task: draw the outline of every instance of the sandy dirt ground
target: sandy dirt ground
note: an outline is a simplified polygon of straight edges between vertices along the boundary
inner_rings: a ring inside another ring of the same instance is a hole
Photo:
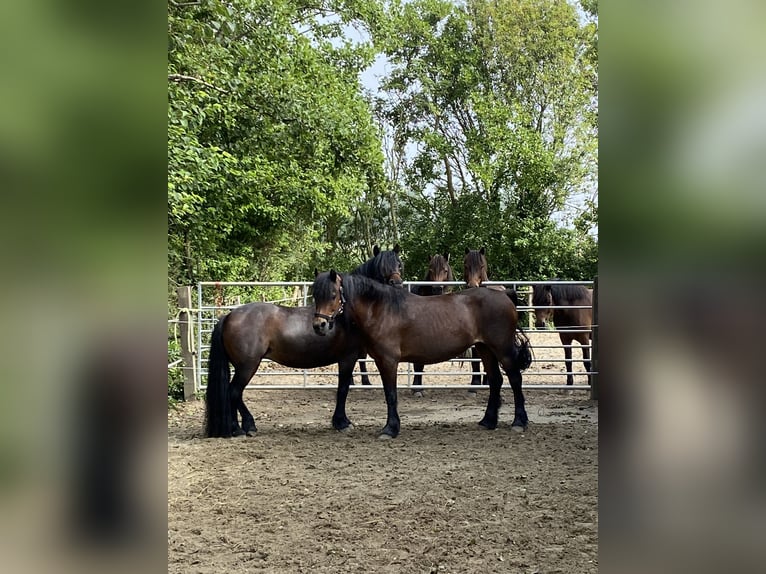
[[[399,390],[400,436],[393,440],[379,441],[378,434],[385,422],[385,401],[378,381],[373,377],[373,388],[353,388],[346,408],[355,428],[346,434],[334,431],[329,423],[335,400],[333,390],[252,390],[244,395],[259,428],[255,436],[232,439],[203,439],[203,402],[186,403],[168,413],[168,572],[176,573],[268,572],[283,573],[436,573],[549,572],[582,573],[598,571],[597,458],[598,407],[586,391],[525,390],[530,426],[524,434],[511,431],[514,398],[505,379],[499,428],[489,432],[476,424],[483,414],[488,394],[486,388],[473,395],[462,389],[431,389],[418,399],[406,387]],[[524,384],[564,382],[553,374],[563,369],[561,349],[535,349],[536,361],[528,371],[551,371],[551,377],[527,377]],[[468,364],[462,367],[466,375],[426,378],[426,382],[463,385],[470,379]],[[548,334],[534,334],[533,345],[555,344],[557,339]],[[427,371],[462,369],[450,364],[427,366]],[[574,384],[586,384],[586,377],[580,374]]]

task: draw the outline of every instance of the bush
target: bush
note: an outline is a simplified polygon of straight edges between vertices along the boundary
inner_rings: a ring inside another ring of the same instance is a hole
[[[168,369],[168,397],[169,405],[173,405],[175,402],[184,400],[184,376],[182,366],[180,363],[179,365]],[[181,351],[180,344],[174,339],[168,338],[168,364],[175,362],[181,358]]]

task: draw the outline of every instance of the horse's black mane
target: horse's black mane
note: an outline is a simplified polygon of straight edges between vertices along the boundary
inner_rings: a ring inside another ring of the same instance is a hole
[[[410,293],[405,289],[396,288],[386,285],[362,275],[343,274],[343,285],[349,304],[353,304],[353,300],[358,297],[365,297],[377,302],[382,302],[391,309],[398,311],[402,303]]]
[[[567,284],[563,285],[557,284],[549,285],[553,299],[554,304],[563,301],[573,301],[587,299],[589,295],[588,290],[584,285],[571,285]],[[545,287],[544,285],[537,284],[533,286],[533,305],[545,305],[544,299]]]
[[[384,303],[388,308],[398,311],[405,298],[411,295],[406,289],[397,288],[385,285],[362,275],[346,274],[341,274],[344,292],[348,305],[353,305],[353,301],[358,297],[363,297]],[[334,284],[329,279],[329,274],[325,272],[318,275],[314,282],[312,291],[314,300],[329,300],[333,298],[332,291]]]
[[[398,254],[394,251],[380,251],[377,255],[360,265],[350,273],[354,275],[360,275],[374,279],[382,283],[386,282],[393,271],[398,269],[401,264]]]

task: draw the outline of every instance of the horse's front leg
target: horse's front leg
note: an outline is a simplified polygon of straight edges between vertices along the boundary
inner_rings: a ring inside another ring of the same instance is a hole
[[[334,413],[332,419],[332,424],[335,429],[339,431],[347,430],[353,426],[346,414],[346,403],[350,385],[353,384],[353,370],[356,360],[353,358],[349,360],[341,361],[339,365],[338,386],[336,396],[336,404]]]
[[[380,435],[379,438],[383,439],[394,438],[399,435],[400,427],[400,419],[398,414],[397,379],[397,372],[398,362],[390,360],[381,360],[375,359],[382,379],[387,406],[387,422]]]

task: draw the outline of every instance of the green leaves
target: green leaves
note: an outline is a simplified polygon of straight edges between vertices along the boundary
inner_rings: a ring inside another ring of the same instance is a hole
[[[290,276],[305,276],[316,254],[323,250],[322,229],[329,218],[348,217],[349,208],[382,173],[382,158],[370,111],[359,90],[358,74],[375,56],[370,44],[342,39],[340,22],[367,27],[364,18],[381,19],[376,2],[324,2],[308,4],[286,0],[237,0],[230,2],[207,0],[196,6],[169,6],[169,36],[168,181],[170,273],[188,280],[213,279],[245,279],[261,272],[267,259],[281,257],[287,261],[281,269]],[[212,260],[231,260],[233,265],[212,265]],[[248,266],[233,263],[243,256],[251,262]],[[237,276],[210,275],[228,269]]]
[[[573,6],[563,0],[472,0],[460,5],[438,0],[414,0],[405,4],[392,3],[393,32],[385,46],[392,70],[382,83],[388,97],[381,103],[381,115],[389,124],[399,150],[408,150],[399,178],[403,186],[419,190],[407,196],[400,219],[404,236],[423,245],[416,248],[424,257],[445,242],[453,248],[462,243],[491,245],[505,276],[541,275],[561,263],[547,251],[566,252],[578,259],[576,246],[552,218],[572,194],[587,193],[596,173],[595,74],[595,22],[581,24]],[[427,215],[411,208],[418,193],[432,198],[432,208]],[[588,235],[584,219],[576,232]],[[435,224],[437,231],[430,233],[426,226]]]
[[[168,223],[169,275],[172,281],[188,283],[203,279],[306,278],[317,264],[350,269],[369,255],[373,244],[403,243],[413,274],[429,254],[486,245],[497,276],[531,277],[586,272],[595,256],[590,230],[597,222],[594,206],[575,221],[573,230],[563,230],[554,218],[570,196],[589,190],[596,176],[597,27],[594,2],[588,2],[582,24],[573,7],[563,0],[472,0],[459,4],[443,0],[391,1],[367,0],[230,0],[204,0],[198,4],[168,6]],[[387,58],[387,73],[374,104],[365,99],[359,75],[383,50]]]

